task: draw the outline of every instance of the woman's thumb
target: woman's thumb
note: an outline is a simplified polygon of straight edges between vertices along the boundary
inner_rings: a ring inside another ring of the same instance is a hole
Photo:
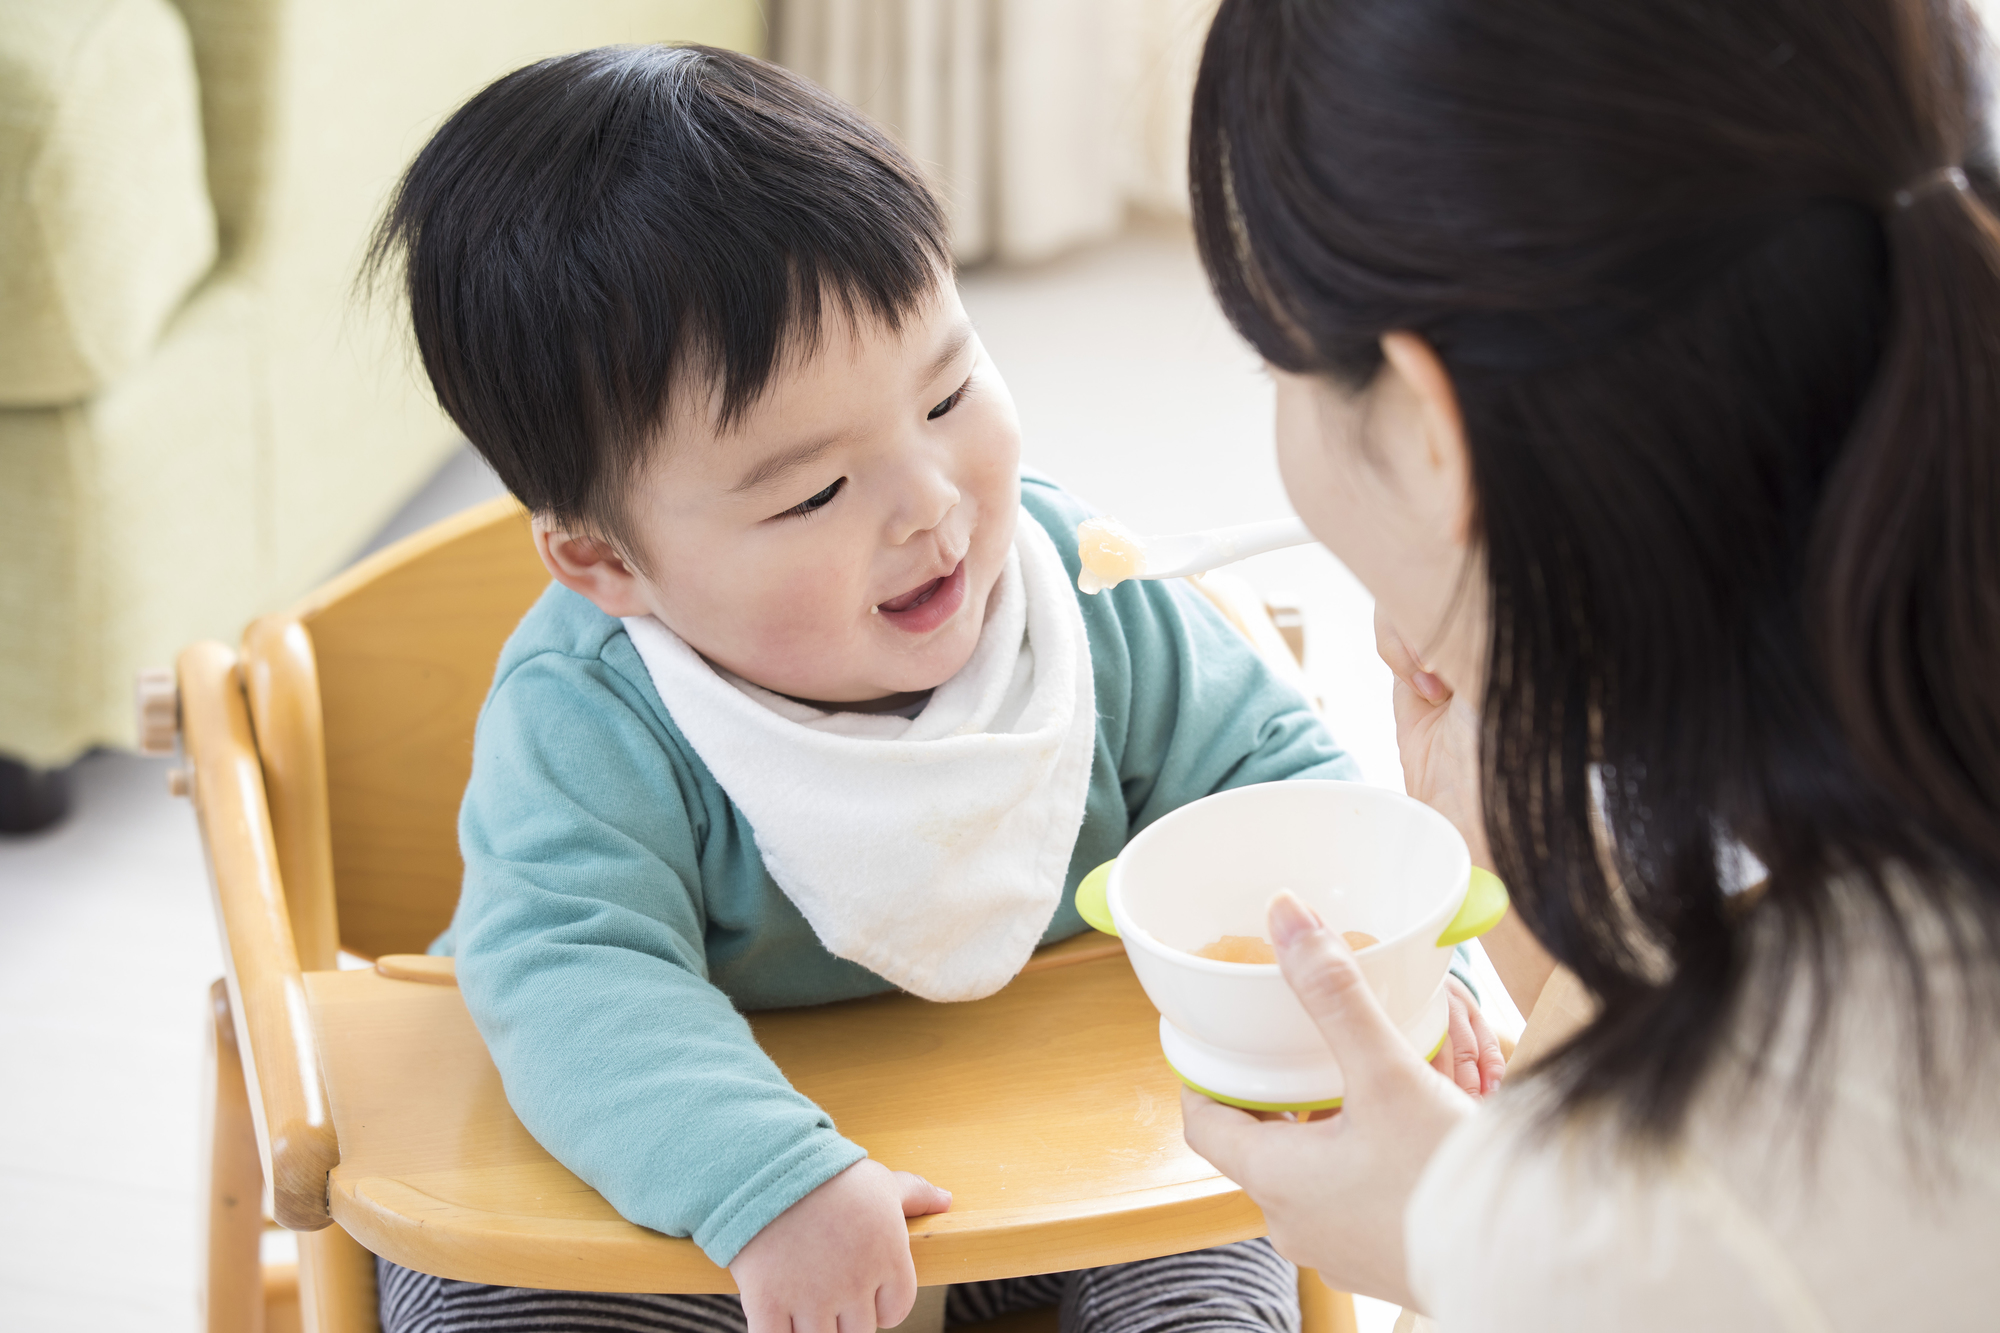
[[[900,1196],[905,1218],[947,1212],[953,1199],[950,1192],[935,1186],[922,1177],[910,1172],[897,1171],[892,1173]]]
[[[1271,901],[1266,918],[1283,976],[1315,1023],[1340,1066],[1349,1094],[1414,1055],[1372,991],[1352,950],[1304,903],[1289,891],[1280,891]]]

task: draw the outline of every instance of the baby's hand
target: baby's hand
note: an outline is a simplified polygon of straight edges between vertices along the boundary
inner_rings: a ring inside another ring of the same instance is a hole
[[[740,1290],[749,1333],[866,1333],[900,1324],[914,1306],[917,1289],[905,1218],[948,1211],[952,1196],[921,1178],[865,1159],[823,1184],[773,1220],[741,1250],[729,1268]]]
[[[1433,1066],[1455,1082],[1461,1090],[1474,1097],[1481,1097],[1495,1091],[1502,1081],[1506,1063],[1497,1038],[1485,1020],[1476,1000],[1456,975],[1448,975],[1446,981],[1449,1009],[1447,1039],[1432,1061]]]

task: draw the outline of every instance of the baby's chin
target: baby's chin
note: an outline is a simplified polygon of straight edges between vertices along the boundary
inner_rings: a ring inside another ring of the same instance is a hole
[[[955,628],[908,654],[880,654],[874,662],[851,664],[858,668],[837,674],[781,674],[733,668],[734,673],[754,685],[830,711],[868,711],[871,704],[897,705],[900,701],[935,690],[962,670],[978,644],[978,629],[968,632]]]
[[[962,671],[977,648],[983,615],[973,616],[969,607],[943,634],[902,661],[890,664],[871,677],[871,688],[879,684],[879,697],[927,692],[940,687]]]
[[[971,588],[965,604],[949,623],[918,642],[902,644],[877,634],[872,625],[835,656],[845,661],[822,661],[834,670],[774,673],[731,666],[737,676],[776,693],[832,710],[868,711],[865,705],[885,702],[892,706],[901,699],[934,691],[962,671],[978,647],[992,590],[991,579],[983,589]]]

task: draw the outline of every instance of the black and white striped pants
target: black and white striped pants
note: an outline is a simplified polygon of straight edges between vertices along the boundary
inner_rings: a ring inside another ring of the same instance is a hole
[[[947,1296],[946,1327],[970,1325],[1020,1310],[1058,1306],[1061,1333],[1301,1333],[1296,1268],[1278,1256],[1267,1240],[1258,1239],[1186,1254],[1063,1273],[953,1285]],[[637,1295],[510,1288],[435,1278],[377,1259],[382,1333],[744,1333],[746,1322],[738,1298],[732,1295]]]

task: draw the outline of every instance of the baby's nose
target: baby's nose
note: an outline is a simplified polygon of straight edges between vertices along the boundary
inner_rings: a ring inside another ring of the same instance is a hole
[[[895,544],[899,545],[940,527],[957,506],[961,498],[958,488],[941,472],[927,468],[919,470],[912,478],[910,489],[898,511],[892,536]]]

